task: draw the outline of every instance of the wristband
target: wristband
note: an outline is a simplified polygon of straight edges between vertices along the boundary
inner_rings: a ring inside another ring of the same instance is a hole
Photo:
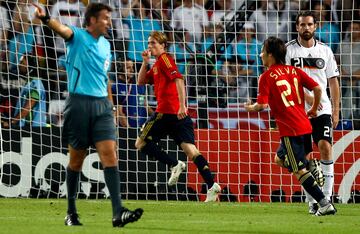
[[[117,110],[116,106],[113,106],[112,109],[112,111],[116,112]]]
[[[49,15],[44,15],[46,16],[40,17],[39,18],[42,22],[43,24],[47,25],[49,23],[50,19],[51,19]]]

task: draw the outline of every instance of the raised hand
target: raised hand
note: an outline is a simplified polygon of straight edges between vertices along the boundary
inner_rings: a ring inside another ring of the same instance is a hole
[[[36,8],[35,11],[35,17],[39,19],[40,19],[46,16],[46,14],[45,10],[41,8],[38,4],[34,3],[30,3]]]
[[[148,63],[151,57],[151,53],[150,50],[146,50],[142,52],[142,57],[144,62]]]

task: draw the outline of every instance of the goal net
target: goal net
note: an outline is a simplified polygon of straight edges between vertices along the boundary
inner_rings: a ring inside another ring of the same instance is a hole
[[[188,112],[194,123],[196,146],[208,161],[214,178],[222,186],[221,201],[238,201],[287,202],[304,201],[304,194],[296,178],[274,164],[273,159],[280,140],[276,125],[269,110],[256,113],[245,113],[243,102],[256,101],[258,76],[265,70],[259,56],[263,41],[270,36],[276,36],[287,42],[297,38],[295,19],[299,10],[313,10],[318,16],[317,39],[331,47],[341,72],[340,82],[340,119],[338,127],[333,131],[333,154],[335,169],[334,200],[346,203],[359,202],[360,180],[359,132],[360,126],[360,63],[360,10],[358,1],[299,1],[189,0],[172,1],[166,0],[66,1],[52,1],[40,0],[39,4],[54,18],[67,25],[82,27],[86,6],[91,2],[103,2],[112,6],[112,27],[107,36],[111,44],[113,56],[109,77],[112,87],[114,104],[118,106],[117,116],[119,169],[121,180],[121,191],[123,198],[132,199],[177,200],[204,200],[208,189],[194,165],[170,138],[163,139],[160,144],[169,155],[187,163],[187,170],[181,174],[176,186],[166,185],[171,173],[168,167],[137,151],[134,145],[141,126],[157,107],[152,85],[136,86],[136,80],[142,61],[141,52],[147,48],[147,40],[151,31],[159,30],[166,33],[169,41],[167,49],[174,59],[186,82]],[[0,27],[1,31],[0,108],[1,115],[0,142],[0,196],[9,197],[59,198],[66,196],[65,173],[68,161],[67,147],[61,140],[65,101],[68,96],[66,68],[66,46],[64,40],[34,18],[34,7],[25,0],[1,2]],[[105,198],[109,196],[104,180],[101,164],[95,149],[91,148],[84,163],[78,194],[78,198]],[[318,149],[314,146],[313,157],[319,157]],[[127,116],[123,117],[120,108]]]

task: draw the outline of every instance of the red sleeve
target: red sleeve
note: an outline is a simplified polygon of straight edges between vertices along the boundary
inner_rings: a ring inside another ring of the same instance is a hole
[[[172,80],[179,78],[181,79],[183,78],[176,65],[175,62],[171,56],[165,53],[161,55],[159,60],[161,65],[161,69],[166,73],[167,77],[169,77],[171,81]]]
[[[267,73],[263,74],[262,74],[259,79],[258,89],[258,93],[257,102],[259,104],[268,104],[269,90],[269,86],[268,84],[266,75]]]
[[[301,82],[303,86],[309,90],[313,90],[313,88],[319,85],[319,84],[302,70],[298,68],[295,68],[297,73],[298,73],[301,78]]]
[[[146,74],[146,79],[150,85],[151,84],[153,83],[153,76],[154,72],[153,71],[153,66]]]

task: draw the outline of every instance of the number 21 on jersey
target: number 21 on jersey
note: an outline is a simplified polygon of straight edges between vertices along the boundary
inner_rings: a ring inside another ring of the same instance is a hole
[[[280,80],[276,82],[277,87],[278,86],[286,86],[286,90],[282,91],[281,93],[281,97],[283,102],[286,107],[292,106],[296,105],[295,104],[293,100],[289,100],[290,95],[291,97],[291,92],[292,92],[290,83],[286,80]],[[293,79],[298,102],[300,105],[302,102],[299,91],[298,83],[298,79],[296,78]]]

